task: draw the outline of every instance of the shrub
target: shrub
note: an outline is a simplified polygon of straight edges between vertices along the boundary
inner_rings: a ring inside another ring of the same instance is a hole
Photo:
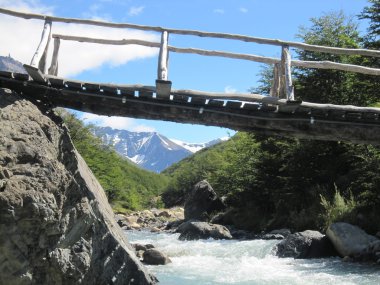
[[[335,187],[335,193],[332,201],[331,202],[326,198],[322,195],[320,195],[321,200],[321,204],[325,212],[321,214],[321,221],[325,230],[331,224],[335,222],[352,222],[357,204],[351,193],[348,199],[346,199],[341,195],[336,186]]]

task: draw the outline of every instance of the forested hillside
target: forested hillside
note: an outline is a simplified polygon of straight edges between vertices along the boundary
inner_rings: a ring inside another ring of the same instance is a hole
[[[136,210],[144,208],[157,207],[162,205],[159,196],[169,180],[165,176],[144,170],[135,165],[127,159],[121,157],[113,148],[104,145],[98,137],[94,136],[91,130],[92,126],[86,126],[72,114],[64,113],[62,116],[70,132],[71,137],[75,146],[97,178],[105,190],[111,204],[116,212],[124,212],[127,210]]]
[[[258,136],[246,133],[239,133],[229,141],[223,144],[201,152],[173,166],[164,172],[172,178],[163,197],[166,204],[181,203],[186,192],[194,183],[202,179],[207,179],[221,196],[226,196],[226,201],[231,210],[221,217],[227,223],[232,223],[240,227],[256,230],[265,230],[290,226],[293,230],[322,229],[333,221],[345,220],[359,225],[371,233],[380,230],[380,148],[368,145],[358,145],[336,142],[310,141]],[[294,72],[295,92],[297,99],[311,102],[343,104],[350,104],[362,106],[378,105],[380,101],[380,83],[377,77],[331,70],[296,69]],[[355,48],[366,47],[379,48],[379,18],[380,0],[373,0],[360,17],[370,21],[368,33],[364,36],[359,35],[356,21],[340,13],[331,13],[311,20],[311,25],[300,30],[299,39],[309,44]],[[296,51],[300,60],[326,60],[380,67],[379,59],[371,59],[355,56],[331,55],[313,52]],[[252,90],[262,92],[270,88],[271,73],[267,69],[263,69],[262,85]]]

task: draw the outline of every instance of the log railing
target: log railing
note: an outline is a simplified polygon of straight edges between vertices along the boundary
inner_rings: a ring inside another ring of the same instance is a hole
[[[291,74],[291,67],[311,68],[322,69],[332,69],[378,76],[380,76],[380,69],[367,67],[356,65],[339,63],[328,61],[309,61],[291,60],[290,47],[304,50],[334,54],[355,55],[376,57],[380,57],[380,51],[376,50],[329,47],[324,46],[312,45],[297,42],[283,41],[275,39],[260,38],[242,35],[207,32],[191,30],[182,30],[150,26],[145,26],[126,23],[118,23],[70,18],[66,18],[19,12],[0,8],[0,13],[22,18],[27,19],[38,19],[45,20],[44,28],[42,34],[40,42],[31,62],[28,72],[30,73],[34,80],[41,81],[45,80],[44,74],[46,74],[47,52],[51,38],[54,38],[54,49],[50,68],[47,70],[49,75],[58,75],[58,57],[60,44],[60,40],[67,40],[92,43],[112,45],[138,45],[159,48],[159,54],[156,87],[156,93],[161,97],[169,97],[171,93],[171,81],[168,80],[168,64],[169,52],[197,54],[205,56],[215,56],[247,60],[262,63],[274,65],[274,77],[270,96],[275,97],[286,98],[288,102],[295,100]],[[282,48],[281,59],[248,54],[233,53],[221,51],[174,47],[168,44],[170,34],[189,35],[203,37],[207,37],[233,40],[278,46]],[[135,39],[131,39],[113,40],[55,34],[51,33],[53,22],[84,24],[97,26],[117,28],[125,28],[157,32],[161,32],[161,42],[153,42]]]

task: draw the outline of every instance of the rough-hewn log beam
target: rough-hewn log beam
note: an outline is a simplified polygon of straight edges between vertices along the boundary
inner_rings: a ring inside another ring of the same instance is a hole
[[[168,50],[172,52],[192,54],[196,54],[206,56],[215,56],[228,58],[248,60],[251,61],[268,64],[272,64],[281,63],[281,59],[248,54],[233,53],[229,52],[191,48],[181,48],[172,46],[168,46]],[[380,69],[366,67],[348,64],[337,63],[328,61],[305,61],[293,60],[290,65],[305,68],[332,69],[374,75],[380,76]],[[86,42],[102,44],[123,45],[135,44],[144,46],[160,48],[161,44],[157,42],[153,42],[134,39],[112,40],[100,39],[84,37],[71,36],[54,34],[53,37],[67,40],[71,40],[81,42]]]
[[[341,48],[312,45],[297,42],[285,41],[275,39],[261,38],[249,36],[234,34],[207,32],[192,30],[183,30],[166,28],[154,26],[148,26],[125,23],[116,23],[101,21],[59,17],[40,15],[42,14],[25,13],[2,8],[0,8],[0,13],[22,18],[27,19],[39,19],[44,20],[48,17],[53,21],[58,22],[82,24],[116,28],[128,28],[149,31],[161,32],[166,31],[173,34],[188,35],[203,37],[219,38],[237,40],[247,42],[252,42],[260,44],[265,44],[278,46],[282,46],[286,45],[295,48],[312,51],[337,54],[358,55],[380,57],[380,51],[374,50]]]

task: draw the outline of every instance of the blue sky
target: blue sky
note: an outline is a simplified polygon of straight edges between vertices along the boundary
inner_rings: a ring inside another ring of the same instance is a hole
[[[300,26],[309,26],[311,17],[318,17],[328,12],[343,10],[348,15],[357,16],[368,3],[366,0],[320,0],[316,1],[300,0],[194,0],[190,1],[178,0],[128,0],[124,1],[108,0],[89,1],[85,0],[50,1],[0,0],[0,7],[40,13],[46,13],[64,17],[87,18],[118,22],[128,22],[136,24],[250,35],[258,37],[274,38],[292,41],[297,41],[296,35]],[[62,44],[60,57],[61,67],[61,76],[78,79],[98,82],[154,84],[156,78],[157,62],[157,50],[133,46],[109,47],[87,44],[70,43]],[[171,53],[169,59],[169,78],[173,83],[173,89],[194,89],[208,91],[244,92],[256,84],[260,64],[245,61],[193,55]],[[106,118],[84,113],[85,121],[136,131],[154,130],[168,137],[190,142],[204,142],[220,137],[224,137],[234,132],[220,128],[188,125],[156,121],[139,120],[128,118]],[[4,42],[0,47],[0,55],[11,55],[22,62],[29,63],[39,39],[43,22],[17,19],[7,16],[0,16],[0,33]],[[170,37],[169,44],[181,47],[191,47],[220,50],[269,56],[279,56],[280,52],[279,47],[231,41],[175,35]],[[159,41],[159,34],[94,28],[90,27],[59,24],[53,26],[53,32],[116,39],[131,37]],[[363,32],[367,26],[362,21],[359,27]],[[20,32],[14,34],[15,26]],[[20,45],[21,40],[28,44]]]

